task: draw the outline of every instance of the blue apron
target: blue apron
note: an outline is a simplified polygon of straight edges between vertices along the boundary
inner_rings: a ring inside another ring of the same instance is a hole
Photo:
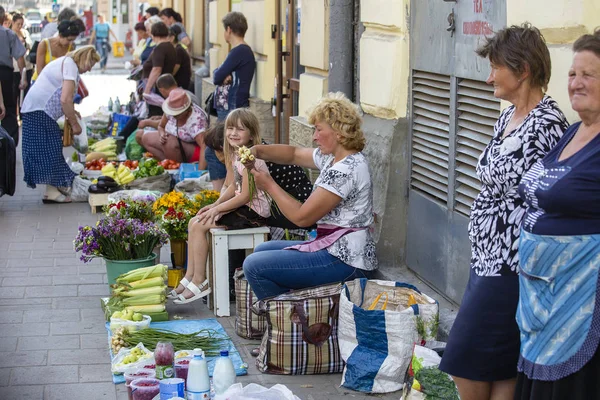
[[[519,248],[520,272],[520,289],[517,319],[521,334],[521,352],[518,368],[531,379],[547,381],[555,381],[578,371],[593,357],[600,341],[600,296],[598,290],[598,282],[600,266],[600,235],[560,236],[536,235],[523,230],[521,234]]]

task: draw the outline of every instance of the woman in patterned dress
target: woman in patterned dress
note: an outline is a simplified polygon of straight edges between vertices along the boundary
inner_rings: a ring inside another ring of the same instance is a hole
[[[315,149],[281,145],[257,145],[250,148],[256,158],[277,163],[321,170],[313,191],[304,203],[299,202],[278,186],[269,174],[253,170],[257,187],[268,192],[287,219],[298,226],[307,227],[317,223],[317,238],[311,242],[271,241],[257,246],[254,253],[247,257],[243,265],[245,276],[259,300],[292,290],[365,277],[377,267],[374,242],[369,229],[373,222],[373,190],[367,161],[362,151],[366,143],[360,126],[362,122],[356,106],[339,92],[324,97],[309,114],[309,122],[315,126],[314,140],[319,147]]]
[[[61,203],[70,202],[69,193],[75,175],[65,161],[62,151],[63,150],[62,131],[56,121],[64,115],[74,134],[78,135],[83,131],[77,120],[78,114],[75,110],[73,101],[79,79],[80,74],[87,72],[101,59],[93,46],[84,46],[70,53],[51,62],[44,68],[26,96],[21,109],[22,122],[24,180],[30,188],[35,188],[37,184],[46,184],[46,192],[43,198],[43,203]]]
[[[520,270],[520,293],[517,320],[521,333],[521,349],[518,367],[519,371],[515,399],[521,400],[577,400],[600,399],[600,279],[600,44],[600,28],[595,33],[582,36],[573,44],[574,56],[569,75],[568,91],[571,105],[581,120],[570,127],[554,149],[534,165],[524,177],[519,188],[528,208],[524,221],[519,248]]]
[[[463,400],[510,399],[514,393],[519,347],[519,333],[515,318],[518,299],[518,242],[525,206],[518,193],[518,185],[525,172],[554,146],[569,125],[556,102],[544,93],[550,80],[551,66],[549,51],[539,30],[526,24],[503,29],[493,36],[477,51],[478,56],[489,58],[491,71],[486,83],[494,85],[494,96],[513,104],[502,112],[494,128],[494,136],[479,158],[477,173],[483,186],[471,208],[469,231],[472,252],[470,278],[439,369],[452,375]]]

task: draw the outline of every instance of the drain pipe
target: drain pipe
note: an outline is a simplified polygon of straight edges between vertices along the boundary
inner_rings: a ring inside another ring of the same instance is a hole
[[[353,100],[354,56],[354,42],[353,38],[354,34],[354,24],[348,21],[354,22],[354,0],[329,0],[329,65],[328,92],[343,92],[349,99]]]

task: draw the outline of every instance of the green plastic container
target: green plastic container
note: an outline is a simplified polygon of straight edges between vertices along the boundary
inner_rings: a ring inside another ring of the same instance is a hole
[[[111,285],[116,283],[116,280],[120,275],[139,268],[151,266],[156,264],[155,261],[157,257],[156,253],[152,253],[149,257],[143,259],[129,260],[112,260],[104,259],[106,265],[108,284]]]

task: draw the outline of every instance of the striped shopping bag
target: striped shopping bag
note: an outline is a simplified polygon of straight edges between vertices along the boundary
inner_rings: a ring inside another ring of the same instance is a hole
[[[439,321],[439,303],[423,293],[414,286],[399,282],[375,280],[369,280],[362,278],[345,284],[340,297],[339,334],[340,352],[346,364],[342,377],[342,386],[358,391],[370,393],[385,393],[397,391],[403,388],[405,376],[412,357],[414,344],[424,340],[436,339]]]
[[[242,268],[237,268],[234,274],[234,279],[236,302],[236,309],[235,326],[237,335],[244,338],[251,339],[260,339],[263,335],[267,326],[265,315],[258,315],[252,311],[252,306],[257,299],[248,282],[245,278],[244,273]]]
[[[343,362],[340,354],[338,340],[338,326],[339,300],[342,284],[338,283],[294,291],[266,300],[264,307],[267,324],[267,329],[262,339],[260,350],[256,363],[259,370],[266,373],[295,375],[304,374],[325,374],[342,372]]]

